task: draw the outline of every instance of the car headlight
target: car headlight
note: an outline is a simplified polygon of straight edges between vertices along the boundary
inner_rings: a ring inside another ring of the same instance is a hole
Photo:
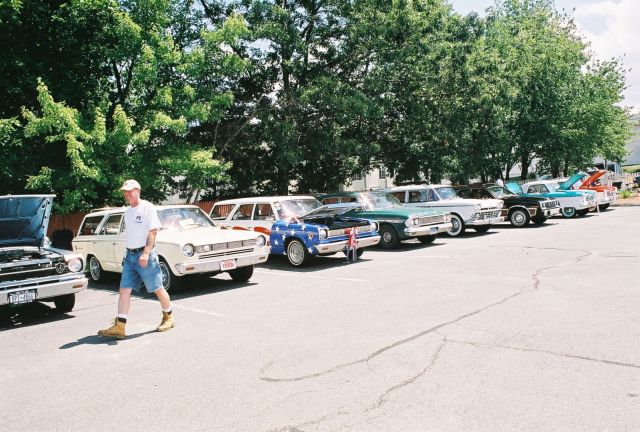
[[[377,231],[379,230],[379,226],[377,222],[372,222],[371,225],[371,230],[373,231]]]
[[[182,251],[185,256],[190,257],[194,255],[194,246],[191,244],[187,244],[183,246]]]
[[[322,239],[326,239],[328,236],[328,230],[324,229],[320,229],[319,232],[319,238]]]
[[[266,240],[264,236],[260,235],[259,235],[256,240],[256,244],[261,247],[265,245],[266,244]]]
[[[450,222],[451,220],[451,214],[449,213],[447,213],[445,217],[445,221]]]
[[[70,272],[80,272],[83,268],[83,263],[81,259],[79,258],[73,258],[69,260],[68,260],[66,264]]]

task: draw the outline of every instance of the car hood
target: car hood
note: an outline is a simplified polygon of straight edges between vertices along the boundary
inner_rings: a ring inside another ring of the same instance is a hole
[[[442,200],[436,201],[432,201],[428,203],[430,207],[468,206],[474,207],[480,203],[482,209],[498,207],[502,205],[501,200],[491,199],[485,199],[463,198],[455,198],[453,199]]]
[[[6,196],[0,196],[0,247],[15,246],[41,246],[43,240],[47,231],[54,195],[24,195],[13,196],[10,195]]]
[[[598,170],[587,178],[583,183],[583,185],[590,186],[607,172],[606,170]]]
[[[434,209],[399,206],[397,207],[369,210],[357,210],[348,212],[347,214],[351,214],[355,213],[363,215],[363,217],[375,219],[376,218],[389,218],[398,217],[407,218],[411,216],[432,216],[447,213],[443,211]]]
[[[199,227],[195,228],[179,230],[168,229],[159,231],[156,238],[157,242],[162,243],[166,243],[182,245],[186,244],[201,245],[247,240],[256,238],[258,234],[254,231],[233,229],[222,229],[219,227]]]
[[[520,196],[535,197],[543,197],[551,199],[576,197],[579,197],[583,195],[577,191],[557,191],[555,192],[551,192],[535,194],[523,194]]]
[[[571,189],[571,187],[583,178],[586,174],[587,173],[580,172],[573,175],[560,185],[561,188],[567,190]]]

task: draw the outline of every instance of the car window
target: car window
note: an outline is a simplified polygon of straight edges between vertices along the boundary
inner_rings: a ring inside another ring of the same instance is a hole
[[[253,211],[254,204],[252,203],[250,204],[244,204],[240,206],[239,207],[233,215],[231,219],[234,220],[251,220],[251,216]]]
[[[426,192],[425,201],[429,202],[438,200],[438,196],[437,195],[433,189],[428,189]]]
[[[540,191],[539,185],[533,185],[529,186],[526,192],[526,193],[535,194],[539,193]]]
[[[260,204],[256,204],[255,206],[253,218],[255,220],[274,220],[274,214],[270,203],[262,203]]]
[[[540,192],[543,193],[548,193],[549,191],[545,185],[540,185]]]
[[[409,191],[409,202],[412,203],[424,201],[424,199],[422,199],[423,193],[420,191]]]
[[[398,191],[392,193],[401,203],[405,203],[406,202],[405,199],[406,194],[405,191]]]
[[[99,232],[99,235],[116,235],[119,233],[121,220],[123,215],[121,214],[114,214],[109,216]]]
[[[327,204],[335,204],[339,202],[339,198],[337,197],[333,197],[329,198],[324,198],[322,201],[322,203],[326,205]]]
[[[86,235],[92,235],[96,234],[96,230],[98,226],[103,219],[103,216],[90,216],[85,218],[84,222],[79,231],[79,236]]]
[[[200,208],[194,207],[169,207],[158,210],[158,216],[162,225],[163,229],[176,229],[180,230],[189,229],[205,226],[206,227],[212,227],[214,225],[205,213]]]
[[[215,204],[211,212],[211,217],[217,219],[223,219],[227,217],[233,208],[234,208],[235,204],[223,204],[219,205]]]

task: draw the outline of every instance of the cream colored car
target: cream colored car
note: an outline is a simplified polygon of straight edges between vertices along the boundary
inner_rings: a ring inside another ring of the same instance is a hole
[[[163,226],[156,235],[156,249],[159,257],[164,289],[168,290],[177,289],[186,275],[214,275],[227,271],[234,281],[247,281],[253,275],[253,265],[266,262],[269,252],[266,236],[255,232],[226,230],[216,226],[206,214],[196,206],[182,205],[180,206],[157,206],[158,214]],[[87,264],[87,271],[92,281],[100,281],[106,272],[122,273],[122,264],[125,254],[125,240],[124,207],[104,209],[90,213],[84,219],[77,234],[72,243],[74,251],[81,255]]]

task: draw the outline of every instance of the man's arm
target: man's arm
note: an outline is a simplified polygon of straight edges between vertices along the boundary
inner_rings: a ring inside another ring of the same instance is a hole
[[[140,264],[143,268],[147,266],[148,262],[149,255],[155,244],[155,240],[157,232],[157,229],[153,229],[149,231],[146,244],[142,253],[140,256],[139,261]]]

